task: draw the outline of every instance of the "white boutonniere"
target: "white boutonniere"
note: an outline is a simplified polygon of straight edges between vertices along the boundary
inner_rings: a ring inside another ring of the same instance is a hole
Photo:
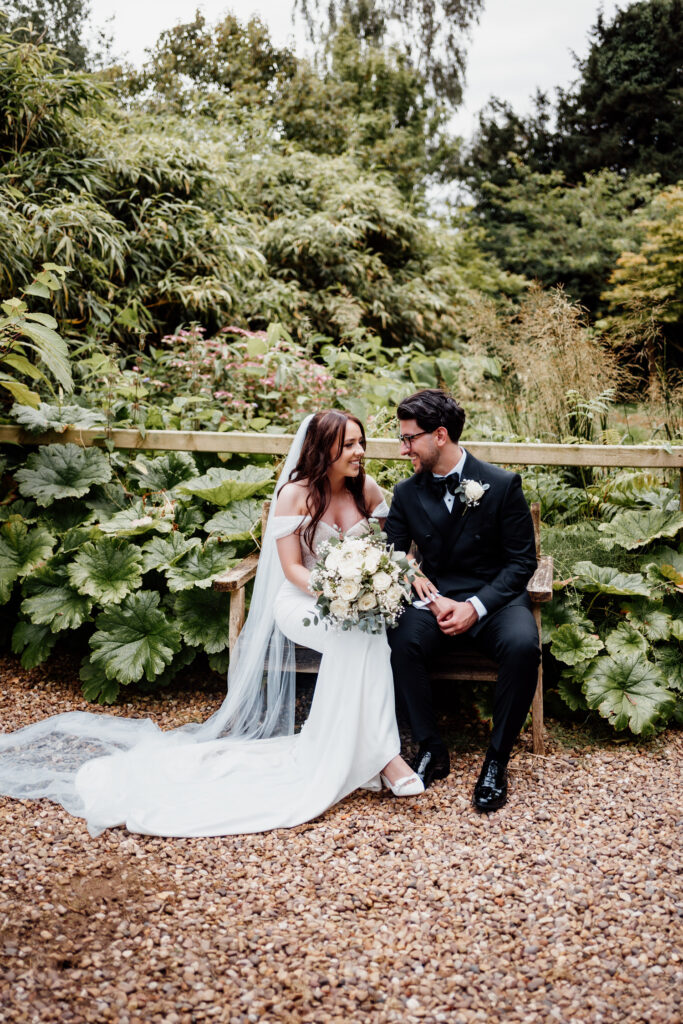
[[[468,508],[478,506],[486,491],[491,486],[487,483],[483,484],[479,481],[463,478],[458,489],[454,492],[459,495],[460,499],[465,505],[463,512]]]

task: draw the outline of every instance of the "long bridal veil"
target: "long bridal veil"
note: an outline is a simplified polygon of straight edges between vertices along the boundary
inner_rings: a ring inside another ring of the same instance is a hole
[[[227,680],[227,694],[221,707],[204,723],[187,725],[163,733],[150,719],[131,719],[101,713],[69,712],[54,716],[9,734],[0,735],[0,793],[19,799],[47,798],[59,803],[74,816],[83,816],[84,804],[75,787],[75,777],[80,767],[89,760],[131,749],[143,743],[159,744],[201,743],[225,737],[237,740],[266,738],[291,734],[294,729],[295,675],[293,645],[277,628],[274,618],[274,601],[284,577],[279,560],[271,520],[274,514],[277,485],[271,503],[268,524],[263,542],[247,621],[232,655]],[[310,415],[300,425],[280,474],[280,481],[286,481],[297,463],[310,421]]]

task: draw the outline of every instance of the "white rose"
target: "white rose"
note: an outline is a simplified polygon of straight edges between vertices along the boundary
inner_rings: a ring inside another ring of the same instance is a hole
[[[369,591],[361,596],[358,602],[358,609],[362,611],[367,611],[373,608],[377,605],[377,601],[375,595]]]
[[[360,575],[362,568],[362,556],[356,551],[343,551],[340,557],[338,569],[340,576],[344,579],[353,579]]]
[[[340,585],[338,589],[338,595],[345,601],[349,602],[356,598],[360,589],[357,581],[353,579],[345,579]]]
[[[337,547],[333,547],[325,558],[325,568],[331,571],[336,571],[339,566],[340,553]]]
[[[363,560],[363,569],[369,573],[373,573],[377,571],[381,557],[381,553],[376,547],[370,547]]]
[[[375,591],[380,593],[388,589],[392,583],[391,575],[383,571],[379,571],[373,578],[373,586]]]
[[[396,584],[392,584],[387,593],[387,596],[392,603],[398,605],[401,601],[404,595],[404,591],[400,586]]]
[[[322,588],[324,596],[332,599],[335,595],[335,590],[330,580],[325,580]]]
[[[348,617],[349,613],[349,606],[346,601],[339,598],[336,598],[330,602],[330,613],[337,618],[344,619]]]
[[[475,503],[481,500],[485,492],[485,489],[482,484],[474,480],[463,481],[463,489],[467,502]]]

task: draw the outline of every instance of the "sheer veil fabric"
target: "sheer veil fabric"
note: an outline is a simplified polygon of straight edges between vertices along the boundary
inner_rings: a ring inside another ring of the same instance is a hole
[[[0,793],[20,799],[46,798],[61,804],[70,814],[84,818],[93,837],[110,826],[125,825],[130,831],[165,836],[201,836],[246,833],[293,825],[311,819],[361,785],[378,788],[377,772],[400,751],[388,644],[384,635],[344,634],[302,626],[302,619],[311,610],[312,598],[286,583],[274,541],[301,525],[297,517],[274,517],[276,500],[272,501],[248,618],[232,656],[224,703],[207,721],[163,732],[150,720],[124,718],[101,713],[73,712],[57,715],[0,738]],[[295,671],[293,643],[276,624],[276,615],[295,624],[288,634],[323,653],[310,715],[300,733],[294,736]],[[300,425],[280,475],[282,484],[296,466],[311,416]]]

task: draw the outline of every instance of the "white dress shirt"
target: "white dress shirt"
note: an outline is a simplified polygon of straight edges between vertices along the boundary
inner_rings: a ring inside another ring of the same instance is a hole
[[[467,452],[461,446],[461,458],[449,473],[443,475],[433,474],[436,479],[442,479],[455,473],[462,477],[462,472],[464,468]],[[477,596],[472,596],[467,599],[473,606],[478,615],[480,620],[487,614],[487,610],[482,601]],[[456,496],[447,491],[443,498],[450,513],[452,511]],[[418,601],[413,603],[419,607],[426,607],[429,602],[425,601]]]

